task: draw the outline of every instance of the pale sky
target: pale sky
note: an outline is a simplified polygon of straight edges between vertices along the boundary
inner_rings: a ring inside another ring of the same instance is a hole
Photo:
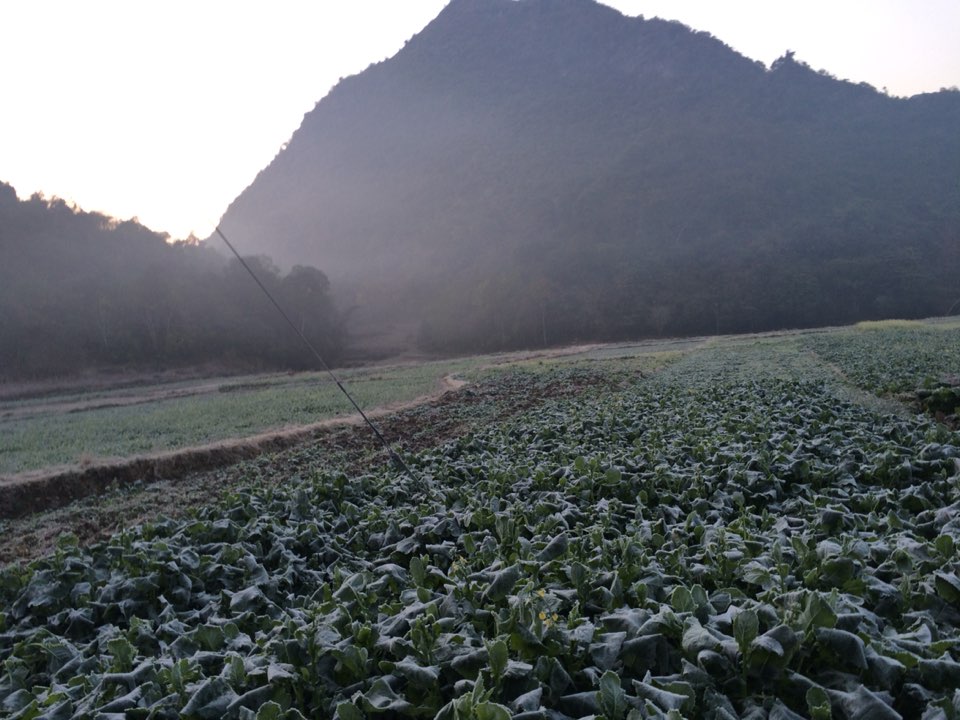
[[[340,79],[392,55],[442,9],[447,0],[334,0],[253,2],[241,0],[1,0],[0,5],[0,180],[12,184],[23,198],[40,191],[125,220],[136,215],[147,227],[179,237],[209,235],[227,206],[271,160],[298,127],[304,114]],[[740,52],[768,65],[788,49],[815,69],[904,96],[960,85],[960,0],[725,0],[604,0],[626,14],[679,20],[695,29],[707,31]]]

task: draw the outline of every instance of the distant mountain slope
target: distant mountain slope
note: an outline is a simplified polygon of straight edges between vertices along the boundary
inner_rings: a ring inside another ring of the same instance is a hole
[[[442,350],[487,349],[592,338],[753,330],[834,323],[884,316],[942,314],[960,295],[960,93],[950,91],[900,100],[814,71],[787,54],[768,70],[707,35],[670,22],[629,18],[589,0],[456,0],[394,57],[342,82],[313,109],[279,155],[227,209],[222,226],[245,247],[267,252],[282,263],[309,262],[325,268],[337,287],[349,288],[360,320],[414,324],[424,345]]]

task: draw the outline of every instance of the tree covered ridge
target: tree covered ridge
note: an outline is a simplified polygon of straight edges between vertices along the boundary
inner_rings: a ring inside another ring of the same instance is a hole
[[[21,202],[11,186],[0,183],[0,336],[0,379],[34,377],[73,372],[92,366],[163,367],[215,363],[228,369],[309,366],[312,360],[262,295],[237,260],[228,261],[203,243],[191,241],[169,243],[169,236],[150,230],[135,220],[121,221],[72,207],[60,199],[45,199],[39,194]],[[267,256],[245,258],[309,338],[332,361],[340,354],[344,337],[343,321],[333,302],[326,276],[315,267],[297,266],[284,276]]]
[[[834,324],[881,317],[943,314],[960,296],[960,93],[948,91],[902,99],[817,72],[787,53],[769,69],[678,23],[627,17],[587,0],[500,2],[456,1],[394,57],[344,81],[316,106],[274,161],[228,209],[223,222],[241,237],[271,238],[271,253],[285,261],[317,261],[343,290],[353,289],[364,313],[420,323],[422,343],[436,350],[474,350],[569,341]]]

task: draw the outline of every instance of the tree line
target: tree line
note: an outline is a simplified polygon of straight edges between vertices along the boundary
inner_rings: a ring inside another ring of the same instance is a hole
[[[101,214],[81,211],[59,199],[47,199],[38,194],[22,202],[9,184],[0,186],[0,379],[35,378],[73,373],[89,367],[165,368],[212,363],[227,371],[312,367],[316,361],[261,293],[240,263],[193,239],[175,242],[133,220],[118,221]],[[284,274],[266,255],[244,258],[327,362],[336,362],[344,348],[345,334],[344,320],[334,304],[326,274],[314,267],[299,264]]]

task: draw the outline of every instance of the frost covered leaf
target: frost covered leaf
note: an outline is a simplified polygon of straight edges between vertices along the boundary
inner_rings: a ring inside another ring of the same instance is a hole
[[[811,720],[831,720],[832,716],[830,697],[824,689],[818,686],[814,686],[807,690],[805,698],[808,710],[810,714]]]
[[[749,583],[760,587],[764,590],[768,590],[774,586],[774,580],[769,569],[757,562],[753,561],[744,566],[743,571],[744,580]]]
[[[555,559],[561,556],[566,552],[568,545],[568,537],[566,533],[560,533],[549,542],[536,556],[537,560],[541,562],[547,562]]]
[[[186,716],[193,716],[204,720],[223,717],[227,709],[238,696],[223,678],[215,677],[202,682],[182,710],[182,714]]]
[[[495,679],[503,677],[506,671],[509,658],[507,645],[502,639],[498,639],[487,645],[487,649],[491,673]]]
[[[366,711],[377,713],[391,711],[406,715],[412,709],[412,705],[397,694],[387,683],[383,678],[377,678],[368,691],[359,696]]]
[[[746,654],[751,644],[758,634],[759,630],[759,620],[755,611],[749,609],[739,611],[734,617],[732,625],[735,639],[742,654]]]
[[[837,694],[841,697],[840,704],[847,720],[902,720],[902,716],[886,703],[875,693],[860,685],[853,692]]]
[[[834,628],[817,628],[816,633],[817,641],[823,646],[830,649],[839,658],[842,663],[847,663],[860,670],[864,670],[868,667],[865,655],[864,644],[861,638],[850,632]]]
[[[690,698],[686,695],[667,691],[656,687],[649,682],[633,680],[633,687],[638,697],[652,702],[660,709],[664,711],[669,711],[674,710],[678,712],[687,708],[690,704]]]
[[[597,695],[598,704],[601,712],[608,720],[624,720],[628,706],[626,695],[621,685],[620,677],[615,673],[608,670],[601,676],[599,689]]]
[[[484,593],[483,598],[485,602],[494,603],[503,601],[515,586],[520,577],[520,568],[518,564],[514,564],[496,573]]]
[[[817,592],[812,592],[807,595],[806,605],[800,619],[800,625],[803,630],[814,630],[821,627],[831,628],[835,626],[837,619],[836,614],[827,601]]]
[[[960,608],[960,577],[955,573],[947,573],[939,572],[935,574],[935,585],[938,595],[946,601]]]

